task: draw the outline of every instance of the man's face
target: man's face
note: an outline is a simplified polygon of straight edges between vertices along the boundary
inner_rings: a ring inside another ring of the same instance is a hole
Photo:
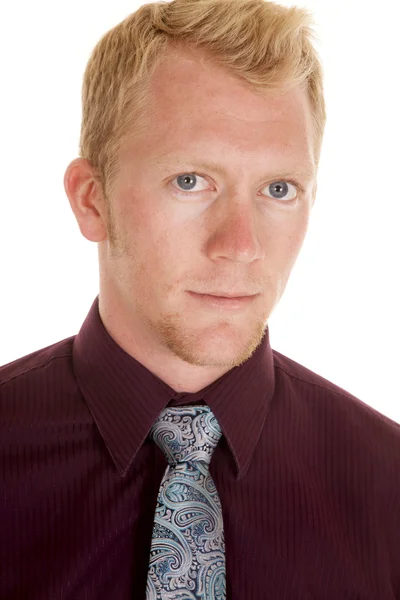
[[[294,175],[308,166],[313,169],[313,133],[307,93],[297,89],[279,97],[259,96],[216,67],[205,66],[192,54],[179,62],[172,58],[153,75],[152,86],[157,114],[145,135],[131,138],[124,148],[111,202],[111,219],[108,223],[108,238],[99,244],[100,280],[100,306],[105,305],[110,318],[112,313],[124,339],[132,338],[146,345],[147,354],[162,359],[173,357],[190,364],[225,372],[247,360],[261,342],[269,317],[282,295],[305,236],[314,199],[315,174]],[[188,291],[259,294],[247,305],[235,310],[221,309],[190,295]],[[223,173],[199,163],[216,163]],[[298,179],[299,188],[288,179]]]

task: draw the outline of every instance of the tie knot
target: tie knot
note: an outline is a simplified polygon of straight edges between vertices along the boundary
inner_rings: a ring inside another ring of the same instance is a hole
[[[180,407],[168,407],[162,411],[150,431],[150,435],[164,453],[170,466],[179,462],[188,462],[201,461],[210,463],[213,452],[222,434],[221,429],[214,415],[208,406],[184,406]]]

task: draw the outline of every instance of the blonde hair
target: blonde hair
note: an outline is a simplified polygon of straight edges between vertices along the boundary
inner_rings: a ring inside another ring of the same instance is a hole
[[[106,199],[118,170],[118,153],[128,136],[145,131],[154,114],[149,89],[153,72],[169,52],[179,58],[179,51],[192,50],[239,79],[258,94],[289,89],[299,84],[308,90],[314,133],[314,160],[318,168],[326,119],[322,66],[312,42],[314,38],[312,14],[299,7],[287,8],[275,3],[262,0],[173,0],[145,4],[105,34],[95,46],[85,70],[82,89],[82,119],[79,155],[87,159],[95,169],[95,173]]]

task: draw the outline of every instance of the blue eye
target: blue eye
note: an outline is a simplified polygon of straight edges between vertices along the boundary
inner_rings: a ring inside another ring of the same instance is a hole
[[[281,199],[288,194],[289,190],[288,184],[291,185],[294,185],[289,182],[283,181],[277,181],[267,186],[269,191],[272,189],[275,190],[279,190],[276,192],[278,197],[274,198],[277,199]],[[293,198],[288,199],[292,201]],[[275,192],[270,192],[271,194]],[[296,193],[295,198],[297,195]]]
[[[277,180],[262,189],[267,189],[272,198],[276,200],[283,200],[290,192],[290,185],[295,188],[294,193],[292,191],[292,197],[286,199],[287,203],[297,198],[298,192],[299,190],[303,191],[302,186],[296,182],[291,180]],[[198,193],[207,189],[207,186],[199,190],[193,190],[198,182],[205,179],[196,173],[184,173],[174,178],[182,189],[177,191],[187,196],[192,196],[196,193]]]
[[[187,173],[189,174],[183,174],[176,177],[178,184],[184,188],[184,191],[187,191],[192,190],[193,185],[195,185],[197,181],[198,177],[197,175],[192,173]],[[202,176],[201,179],[203,179]]]

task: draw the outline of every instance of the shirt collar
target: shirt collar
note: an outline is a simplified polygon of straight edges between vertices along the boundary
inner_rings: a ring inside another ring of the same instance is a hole
[[[120,475],[126,474],[136,454],[148,435],[151,427],[161,411],[167,406],[171,399],[187,397],[187,402],[204,400],[213,412],[220,425],[236,463],[236,478],[241,479],[246,473],[261,432],[274,392],[275,385],[273,355],[269,341],[269,328],[267,327],[261,343],[251,357],[240,366],[232,369],[210,385],[195,393],[178,393],[157,377],[116,343],[105,328],[99,313],[97,295],[79,332],[75,337],[73,348],[73,366],[77,383],[88,406],[99,431]]]

